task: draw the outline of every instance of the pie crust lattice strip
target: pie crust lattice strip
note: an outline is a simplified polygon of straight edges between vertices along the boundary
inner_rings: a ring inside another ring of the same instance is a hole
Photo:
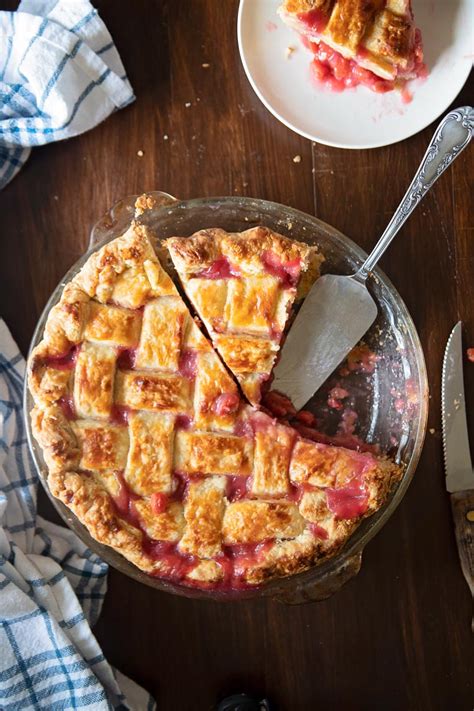
[[[97,541],[114,548],[143,571],[181,584],[226,590],[258,585],[268,579],[300,572],[338,550],[363,517],[376,511],[400,470],[388,459],[304,440],[296,431],[246,403],[235,382],[198,326],[154,251],[152,234],[142,225],[134,221],[128,231],[93,254],[78,274],[64,288],[60,301],[49,313],[42,342],[32,352],[28,366],[28,382],[35,404],[31,414],[33,433],[42,448],[51,492],[70,508]]]
[[[297,295],[297,286],[303,273],[312,284],[319,275],[319,268],[322,258],[315,248],[286,238],[264,227],[256,227],[241,233],[228,233],[221,229],[209,229],[200,231],[187,238],[173,237],[165,242],[186,293],[211,337],[213,344],[226,364],[237,379],[247,399],[256,406],[260,402],[263,386],[268,384],[291,309]]]

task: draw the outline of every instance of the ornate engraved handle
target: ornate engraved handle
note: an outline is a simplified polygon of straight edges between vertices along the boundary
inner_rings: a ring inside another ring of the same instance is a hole
[[[374,267],[399,230],[438,178],[470,142],[474,129],[474,108],[466,106],[456,109],[447,114],[439,125],[432,139],[416,174],[410,186],[388,225],[375,247],[355,276],[359,281],[365,281],[368,275]]]

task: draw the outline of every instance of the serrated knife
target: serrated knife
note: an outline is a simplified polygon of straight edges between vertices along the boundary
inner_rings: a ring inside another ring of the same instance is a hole
[[[442,418],[443,444],[446,475],[446,489],[450,492],[456,539],[462,570],[474,599],[474,474],[470,452],[467,424],[463,372],[462,322],[456,324],[449,337],[444,356],[442,374]],[[474,633],[474,617],[470,626]]]

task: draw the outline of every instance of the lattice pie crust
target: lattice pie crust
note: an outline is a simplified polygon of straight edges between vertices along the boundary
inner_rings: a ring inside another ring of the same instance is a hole
[[[51,309],[41,343],[33,350],[28,366],[28,383],[36,405],[31,413],[34,434],[43,451],[51,492],[68,506],[98,541],[112,547],[145,572],[189,585],[226,589],[257,585],[268,579],[301,571],[338,550],[360,521],[379,507],[399,469],[387,459],[304,440],[296,431],[246,403],[237,384],[197,324],[154,251],[152,235],[135,221],[125,234],[93,254],[79,273],[66,285],[58,304]],[[229,236],[221,230],[208,231],[204,244],[216,251],[203,266],[203,232],[188,240],[171,240],[168,245],[188,293],[224,359],[251,400],[258,401],[251,366],[241,371],[220,338],[244,338],[278,345],[301,271],[308,267],[309,249],[260,227],[240,235]],[[219,266],[221,279],[209,279],[196,288],[190,273],[193,250],[196,245],[197,272]],[[228,256],[238,245],[247,247],[248,260]],[[221,285],[230,263],[240,274]],[[213,314],[225,321],[225,329],[214,328]],[[263,294],[260,310],[247,308]],[[273,266],[262,272],[262,253]],[[268,357],[265,373],[270,371],[274,356]]]

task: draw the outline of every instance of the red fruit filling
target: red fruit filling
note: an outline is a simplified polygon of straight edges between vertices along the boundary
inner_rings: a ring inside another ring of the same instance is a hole
[[[220,416],[224,416],[233,413],[238,409],[240,402],[238,395],[234,393],[223,393],[216,398],[213,405],[213,409],[216,414]]]
[[[113,424],[124,426],[127,426],[129,421],[129,416],[131,409],[127,406],[122,406],[113,404],[111,411],[110,419]]]
[[[323,540],[327,540],[329,536],[327,530],[317,524],[313,523],[308,523],[308,527],[311,531],[315,537]]]
[[[299,20],[303,22],[307,26],[308,30],[319,34],[319,33],[323,32],[328,22],[328,16],[320,10],[315,9],[308,12],[299,14],[298,16]]]
[[[161,514],[165,512],[168,504],[168,495],[161,493],[153,493],[150,498],[150,502],[153,513],[157,514],[157,515]]]
[[[137,348],[119,348],[117,349],[119,354],[117,360],[117,367],[122,370],[132,370],[135,366]]]
[[[262,254],[262,260],[266,272],[278,278],[284,288],[291,288],[295,287],[298,281],[301,269],[301,263],[300,259],[290,260],[292,261],[282,262],[278,256],[269,249]]]
[[[71,421],[76,419],[77,417],[72,396],[68,395],[65,395],[60,398],[58,402],[67,420]]]
[[[240,277],[241,275],[240,271],[230,263],[227,257],[223,256],[216,260],[208,267],[195,274],[194,276],[199,278],[214,279],[214,280],[221,279],[228,279],[234,277]]]
[[[227,481],[227,488],[226,495],[229,501],[232,502],[239,500],[247,495],[247,487],[248,477],[242,476],[228,476]]]
[[[193,379],[196,377],[197,369],[197,355],[196,351],[189,349],[183,350],[180,356],[179,367],[179,371],[182,376],[189,379]]]
[[[44,358],[43,363],[45,366],[53,368],[57,370],[72,370],[75,366],[80,345],[73,345],[68,352],[55,356],[48,356]]]
[[[330,488],[326,489],[326,493],[327,505],[330,511],[339,519],[348,519],[355,518],[363,514],[367,511],[368,503],[368,493],[362,481],[358,478],[354,478],[344,487],[336,489]]]

